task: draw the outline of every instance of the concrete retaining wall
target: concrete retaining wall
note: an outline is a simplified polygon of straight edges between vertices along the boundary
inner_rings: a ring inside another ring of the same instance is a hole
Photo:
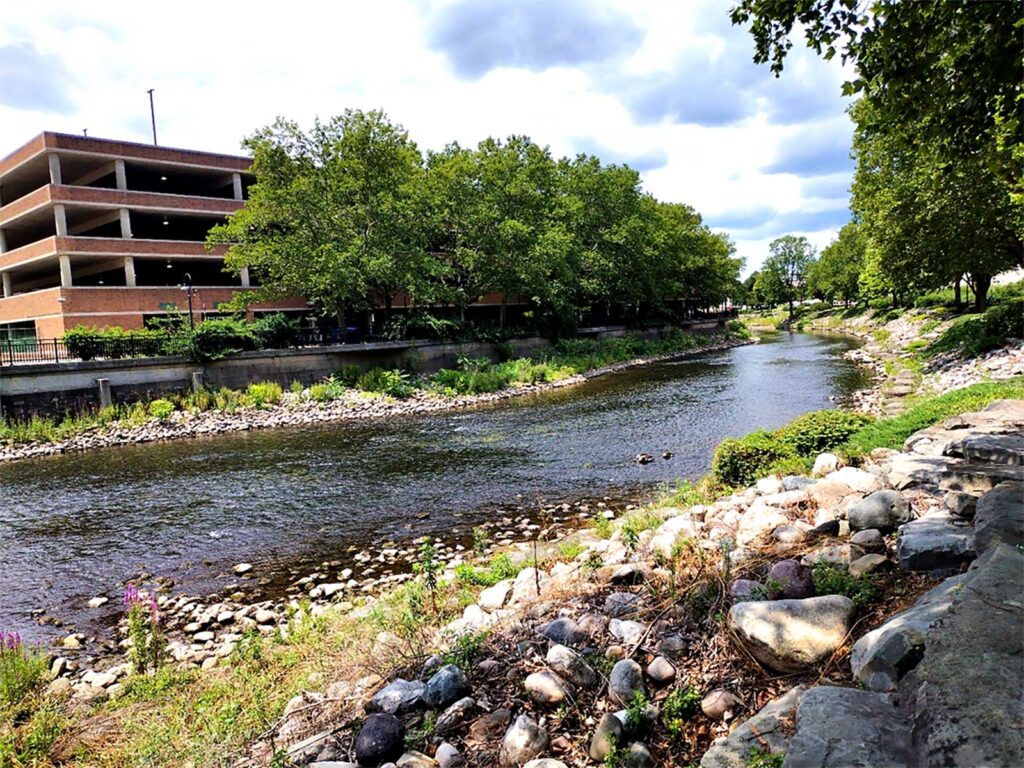
[[[358,365],[363,371],[375,366],[390,367],[408,366],[419,372],[429,373],[445,367],[454,367],[460,357],[499,359],[498,346],[488,343],[385,342],[327,347],[248,352],[205,364],[191,362],[183,357],[172,357],[7,366],[0,368],[0,411],[8,419],[26,419],[33,415],[48,415],[89,410],[97,407],[99,402],[99,379],[107,379],[112,399],[116,404],[150,399],[190,389],[193,372],[199,372],[208,388],[242,388],[255,381],[274,381],[285,387],[295,380],[308,385],[324,378],[345,365]],[[533,337],[511,341],[514,357],[525,356],[548,345],[547,339]],[[620,337],[630,332],[620,327],[586,329],[583,335],[599,338]],[[693,323],[687,330],[694,333],[708,334],[722,329],[721,320]],[[641,334],[650,339],[660,337],[662,330],[651,330]]]

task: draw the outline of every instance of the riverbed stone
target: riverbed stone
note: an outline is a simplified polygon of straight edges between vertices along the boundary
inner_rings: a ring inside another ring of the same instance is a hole
[[[370,713],[403,714],[424,706],[423,696],[426,688],[425,683],[418,681],[409,681],[399,678],[377,692],[365,706],[366,711]]]
[[[601,678],[579,653],[563,645],[555,644],[550,647],[546,656],[546,664],[562,678],[574,686],[581,689],[588,689],[597,686]]]
[[[740,578],[733,581],[730,587],[730,594],[734,600],[739,601],[749,600],[756,592],[762,588],[760,582],[749,579]]]
[[[457,730],[473,716],[477,709],[476,703],[473,698],[466,696],[449,705],[438,717],[435,724],[435,733],[442,736]]]
[[[774,600],[781,599],[803,599],[814,595],[814,586],[811,569],[803,565],[798,560],[788,559],[773,564],[768,573],[766,583],[770,590],[769,597]]]
[[[630,620],[614,619],[610,619],[608,627],[610,634],[617,640],[630,645],[634,645],[640,642],[646,631],[647,627],[642,623]]]
[[[540,634],[557,644],[571,646],[580,644],[586,641],[587,636],[580,628],[577,622],[569,617],[560,617],[551,621],[540,629]]]
[[[436,672],[428,681],[423,692],[423,701],[429,707],[435,709],[445,707],[470,693],[471,687],[468,679],[463,671],[455,664],[448,664]]]
[[[897,556],[900,569],[906,571],[941,573],[955,572],[964,563],[974,559],[974,528],[965,521],[945,513],[939,513],[917,519],[900,527],[897,548]]]
[[[513,584],[510,604],[517,605],[538,600],[550,581],[550,577],[545,571],[529,567],[522,570],[516,577]],[[538,592],[538,582],[540,588]]]
[[[510,579],[506,579],[496,584],[481,591],[476,602],[483,610],[491,612],[503,608],[511,596],[514,580]]]
[[[502,738],[512,719],[512,713],[508,709],[500,708],[475,719],[471,725],[469,731],[470,738],[474,741],[484,744],[493,744]]]
[[[616,592],[608,595],[605,600],[604,607],[604,611],[610,616],[615,618],[627,615],[636,611],[641,603],[641,597],[637,594],[625,592]]]
[[[609,694],[612,701],[623,706],[628,706],[633,700],[635,694],[639,692],[646,695],[646,688],[643,681],[643,673],[639,665],[631,659],[622,659],[614,665],[609,676]]]
[[[866,494],[879,490],[884,486],[880,477],[872,472],[852,467],[843,467],[833,472],[828,474],[825,479],[846,485],[855,491]]]
[[[760,536],[770,532],[780,525],[789,524],[789,517],[779,508],[767,506],[759,499],[749,507],[741,520],[736,533],[736,541],[739,546],[744,546],[752,542]]]
[[[891,531],[914,518],[906,497],[901,492],[890,490],[879,490],[868,495],[848,510],[847,516],[851,529],[857,531],[871,529],[882,531]]]
[[[646,673],[655,685],[660,686],[666,685],[676,678],[676,670],[673,664],[663,656],[658,656],[649,663],[646,669]]]
[[[524,766],[524,768],[567,768],[566,764],[562,761],[551,758],[538,758],[527,762]]]
[[[838,470],[843,466],[841,459],[835,454],[826,452],[818,455],[815,459],[811,473],[813,477],[822,477]]]
[[[527,692],[535,703],[541,706],[552,707],[557,707],[571,697],[570,687],[556,673],[546,670],[528,674],[524,684]]]
[[[853,602],[845,596],[829,595],[798,600],[738,603],[729,610],[729,625],[738,641],[755,658],[770,669],[781,672],[799,672],[827,660],[844,642],[855,611]]]
[[[401,721],[393,715],[384,713],[373,713],[368,716],[357,737],[354,748],[358,764],[365,766],[379,766],[386,761],[398,759],[403,754],[405,729]]]
[[[547,731],[526,714],[521,714],[510,726],[503,737],[499,757],[499,762],[502,768],[520,768],[533,759],[548,749],[550,741]]]
[[[884,553],[887,548],[885,540],[880,531],[876,529],[866,529],[855,532],[850,538],[850,543],[862,549],[867,552]]]
[[[851,576],[855,578],[859,578],[864,576],[889,567],[889,562],[885,555],[875,553],[871,553],[863,556],[853,561],[849,566],[848,571]]]
[[[802,696],[796,711],[795,730],[786,747],[784,765],[796,768],[848,768],[852,766],[906,766],[908,757],[909,729],[886,695],[871,692],[832,686],[821,686],[808,691]]]
[[[656,763],[647,745],[641,742],[635,742],[630,744],[624,759],[624,764],[625,768],[655,768]]]
[[[705,716],[713,720],[722,720],[732,716],[741,705],[741,701],[732,693],[724,689],[716,689],[703,696],[701,703],[701,709]]]
[[[785,752],[789,739],[789,723],[793,720],[800,700],[806,689],[798,685],[767,704],[754,715],[733,729],[727,737],[716,740],[701,758],[700,768],[748,768],[752,749],[756,748],[774,754]]]
[[[467,764],[465,759],[454,745],[448,742],[443,742],[438,748],[435,754],[435,759],[440,768],[464,768]]]
[[[607,757],[622,740],[624,727],[620,719],[611,713],[604,713],[599,721],[591,740],[589,747],[589,754],[592,760],[603,763]]]
[[[1001,542],[1015,547],[1024,544],[1024,484],[1006,480],[981,497],[977,502],[974,520],[975,538],[975,549],[979,556]]]

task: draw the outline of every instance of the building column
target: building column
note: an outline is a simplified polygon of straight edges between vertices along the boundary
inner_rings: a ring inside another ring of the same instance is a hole
[[[0,255],[8,250],[7,246],[5,230],[0,229]]]
[[[243,201],[243,191],[240,173],[232,173],[232,182],[234,199],[238,201]]]
[[[115,159],[114,164],[116,187],[119,190],[127,190],[125,164],[123,159]]]
[[[137,285],[134,261],[133,257],[127,255],[124,259],[125,282],[127,287],[132,288],[136,287]]]
[[[56,231],[56,235],[59,237],[67,237],[67,225],[65,208],[63,204],[54,204],[54,212]]]
[[[121,233],[122,238],[127,239],[131,239],[132,235],[129,210],[126,208],[119,209],[119,214]]]
[[[246,288],[250,288],[250,279],[249,272],[247,267],[243,267],[239,273],[241,283],[241,287]]]
[[[10,297],[13,293],[11,276],[9,272],[0,273],[0,278],[2,278],[2,294],[4,298]]]
[[[49,170],[50,174],[50,183],[56,185],[62,185],[62,178],[60,158],[58,154],[52,153],[48,155]]]
[[[64,254],[58,256],[59,261],[61,282],[61,288],[69,288],[73,287],[71,264],[70,257]]]

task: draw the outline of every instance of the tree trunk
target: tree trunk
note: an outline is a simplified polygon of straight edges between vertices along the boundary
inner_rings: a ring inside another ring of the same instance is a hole
[[[954,304],[955,308],[960,309],[962,303],[961,280],[959,276],[954,283]]]
[[[789,312],[789,318],[791,321],[794,317],[794,301],[791,297],[788,302]]]
[[[499,327],[504,329],[505,325],[507,308],[507,297],[503,292],[501,301],[499,319]]]
[[[345,309],[343,305],[338,305],[336,309],[336,315],[339,331],[339,338],[343,343],[345,339],[345,330],[346,326],[345,321]]]
[[[992,281],[992,277],[988,275],[974,275],[975,311],[982,312],[986,308],[987,302],[987,297]]]

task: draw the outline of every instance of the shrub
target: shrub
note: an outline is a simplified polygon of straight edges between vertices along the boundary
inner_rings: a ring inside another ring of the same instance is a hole
[[[714,454],[712,462],[712,474],[720,481],[727,484],[739,486],[751,485],[758,479],[772,472],[775,465],[781,461],[799,459],[792,445],[782,440],[771,432],[760,430],[741,438],[728,438],[720,443]]]
[[[932,356],[945,352],[954,352],[963,357],[974,357],[1004,345],[1010,339],[1024,339],[1024,300],[1014,299],[1006,303],[993,306],[980,315],[969,316],[958,319],[927,349],[926,354]]]
[[[812,575],[815,591],[819,595],[839,594],[850,598],[858,607],[862,607],[879,597],[880,591],[873,576],[867,575],[856,577],[828,562],[819,561],[812,567]]]
[[[188,352],[193,359],[201,361],[219,359],[238,352],[256,349],[259,345],[258,340],[253,331],[252,326],[237,318],[208,319],[198,324],[189,335]]]
[[[831,450],[846,442],[849,438],[872,419],[866,415],[842,410],[832,409],[807,413],[792,421],[777,432],[779,439],[790,446],[798,456],[812,457],[823,451]]]
[[[302,393],[304,389],[302,382],[298,380],[292,380],[289,387],[289,391],[293,394],[298,395]]]
[[[319,402],[327,402],[338,398],[341,394],[342,390],[342,386],[331,379],[324,382],[313,384],[309,389],[309,397],[313,400]]]
[[[695,687],[688,685],[676,689],[664,700],[661,711],[661,715],[667,731],[675,739],[679,739],[683,734],[683,728],[684,722],[692,717],[699,711],[702,699],[700,691]]]
[[[115,359],[136,356],[154,356],[167,353],[167,336],[163,332],[152,330],[142,330],[128,331],[119,327],[102,328],[79,326],[65,332],[62,338],[69,355],[87,361],[100,357]]]
[[[297,345],[299,326],[298,321],[292,319],[281,313],[272,313],[258,318],[250,325],[250,329],[261,348],[268,349],[283,348]]]
[[[406,398],[413,394],[414,388],[410,382],[408,374],[403,371],[392,369],[373,368],[360,376],[357,381],[358,388],[363,390],[387,395],[398,398]]]
[[[280,385],[274,382],[263,382],[259,383],[253,383],[249,385],[246,391],[246,395],[254,407],[259,408],[269,405],[274,405],[280,402],[283,396],[283,391]]]
[[[44,680],[48,671],[48,661],[45,653],[29,647],[23,642],[17,633],[0,632],[0,710],[20,704],[25,697],[39,687]]]
[[[175,409],[175,404],[166,399],[158,399],[153,401],[149,405],[149,414],[154,417],[162,421],[168,419]]]
[[[355,364],[345,364],[332,374],[331,379],[342,386],[351,388],[355,387],[362,372],[360,367]]]

